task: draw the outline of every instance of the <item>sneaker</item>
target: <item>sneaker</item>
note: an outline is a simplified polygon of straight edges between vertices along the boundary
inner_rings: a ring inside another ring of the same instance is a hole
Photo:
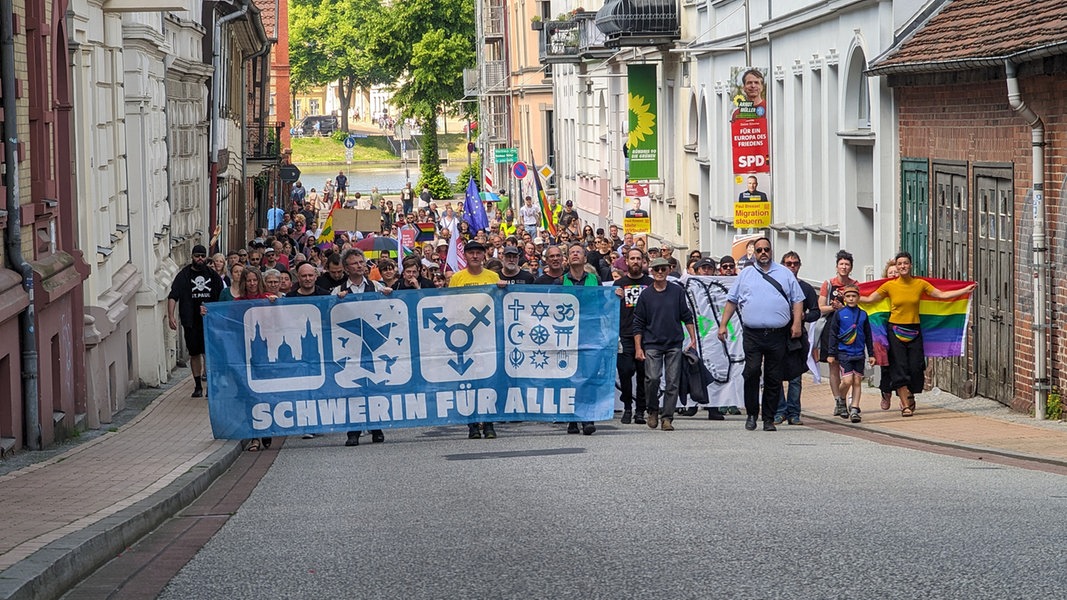
[[[788,419],[788,424],[791,425],[804,425],[799,417],[792,417]]]
[[[630,424],[632,421],[633,415],[631,411],[624,411],[621,417],[621,424]]]
[[[578,434],[581,432],[578,423],[574,422],[568,423],[568,427],[567,434]]]
[[[648,427],[652,429],[656,429],[658,425],[658,412],[654,411],[649,411],[647,415],[647,423]]]
[[[674,431],[675,429],[673,426],[671,418],[662,418],[660,424],[662,431]]]
[[[776,415],[774,419],[774,424],[777,425],[782,425],[785,420],[784,416],[778,415]]]
[[[359,438],[362,432],[349,432],[346,439],[345,446],[359,446]]]
[[[846,419],[848,415],[848,411],[844,401],[842,398],[835,398],[835,406],[833,416],[839,416]]]
[[[469,424],[469,428],[468,439],[481,439],[481,432],[479,428],[479,424],[475,423]]]
[[[492,423],[486,423],[484,426],[484,439],[496,439],[497,435],[495,431],[494,427]]]
[[[727,407],[727,413],[725,414],[735,415],[739,415],[742,413],[741,412],[737,406],[729,406],[731,407]]]
[[[371,432],[372,443],[383,443],[385,440],[384,433],[380,430],[375,430]]]
[[[849,420],[853,423],[857,423],[861,422],[861,418],[860,409],[857,407],[851,407],[849,414]]]
[[[596,426],[592,423],[584,423],[582,426],[582,434],[587,436],[593,434],[596,430]]]
[[[646,424],[646,420],[643,412],[639,412],[635,413],[633,420],[633,424]]]

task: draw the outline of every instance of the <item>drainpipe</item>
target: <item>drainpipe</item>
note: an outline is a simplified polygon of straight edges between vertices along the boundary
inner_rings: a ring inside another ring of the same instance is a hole
[[[239,11],[220,18],[216,17],[213,29],[213,44],[212,63],[213,67],[212,86],[210,159],[210,173],[211,183],[209,211],[209,232],[213,231],[217,221],[216,208],[218,196],[218,157],[220,142],[219,122],[221,110],[221,88],[222,55],[221,42],[222,26],[231,21],[244,17],[249,9],[247,0]]]
[[[1039,116],[1023,101],[1017,77],[1017,66],[1009,60],[1005,62],[1005,66],[1009,105],[1014,112],[1031,127],[1033,199],[1033,243],[1034,283],[1033,287],[1034,309],[1033,321],[1034,371],[1033,387],[1035,415],[1038,420],[1044,420],[1050,384],[1047,369],[1047,338],[1049,326],[1046,313],[1046,295],[1048,274],[1045,206],[1043,194],[1044,183],[1045,145],[1044,125]]]
[[[13,17],[13,0],[0,0],[0,87],[3,97],[4,120],[3,127],[5,171],[6,205],[8,220],[5,233],[6,253],[10,266],[22,275],[24,288],[28,297],[28,305],[19,315],[21,357],[24,446],[32,450],[39,450],[41,446],[41,434],[38,398],[38,356],[35,333],[35,305],[32,268],[22,254],[21,214],[18,166],[18,140]]]

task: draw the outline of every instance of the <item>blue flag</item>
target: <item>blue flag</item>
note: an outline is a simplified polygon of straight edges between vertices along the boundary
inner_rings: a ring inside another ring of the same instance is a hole
[[[472,231],[484,230],[488,230],[489,224],[485,209],[480,199],[480,195],[473,177],[471,177],[465,195],[463,219],[470,225]]]

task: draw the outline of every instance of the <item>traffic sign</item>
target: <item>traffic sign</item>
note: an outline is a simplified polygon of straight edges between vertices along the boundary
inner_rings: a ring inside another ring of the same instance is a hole
[[[521,161],[517,161],[513,166],[513,173],[515,177],[519,179],[523,179],[527,176],[528,172],[528,168],[526,164]]]
[[[546,180],[552,177],[555,173],[554,169],[552,169],[549,165],[545,164],[537,172]]]
[[[356,143],[356,138],[354,135],[350,135],[345,138],[344,143],[345,148],[351,149],[355,147]]]
[[[518,152],[517,148],[499,148],[494,151],[494,157],[495,163],[501,163],[516,162],[518,159]]]
[[[299,180],[301,172],[295,165],[283,165],[280,170],[280,179],[284,182],[291,183]]]

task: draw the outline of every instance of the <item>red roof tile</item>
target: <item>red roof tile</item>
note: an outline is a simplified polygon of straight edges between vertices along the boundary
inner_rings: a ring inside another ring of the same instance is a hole
[[[949,0],[925,23],[920,25],[917,30],[872,63],[871,72],[878,74],[905,71],[961,70],[978,66],[986,62],[1001,60],[1050,46],[1063,45],[1055,54],[1067,54],[1067,3],[1063,0]]]

